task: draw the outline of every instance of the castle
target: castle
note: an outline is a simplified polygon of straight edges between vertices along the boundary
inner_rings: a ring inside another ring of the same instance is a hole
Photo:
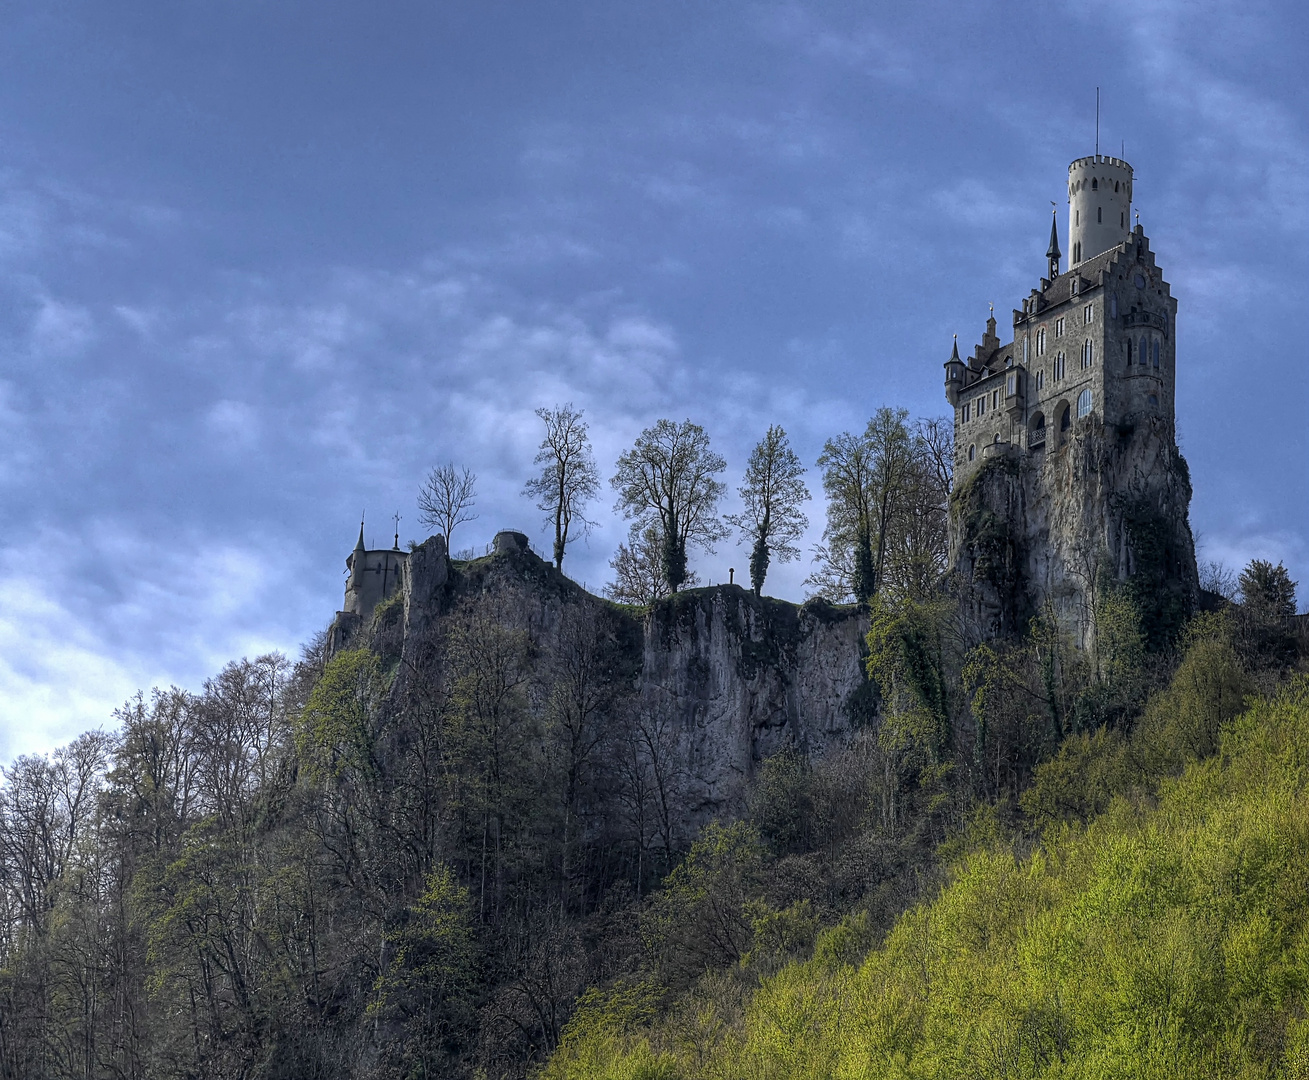
[[[992,315],[982,341],[965,363],[956,348],[945,366],[946,397],[955,410],[956,476],[962,480],[986,457],[1016,449],[1038,456],[1064,439],[1074,423],[1095,415],[1108,424],[1132,423],[1141,416],[1160,417],[1171,426],[1174,416],[1176,303],[1139,224],[1129,232],[1133,171],[1125,161],[1098,155],[1075,160],[1069,167],[1069,229],[1073,265],[1061,275],[1057,225],[1052,222],[1047,276],[1013,312],[1013,340],[1002,345]]]
[[[952,516],[952,563],[969,587],[983,635],[1016,631],[1035,607],[1049,601],[1084,642],[1094,630],[1094,591],[1105,572],[1136,587],[1138,602],[1157,608],[1163,591],[1171,622],[1195,604],[1197,588],[1193,543],[1187,521],[1190,481],[1175,441],[1176,303],[1140,225],[1129,227],[1133,182],[1132,166],[1117,158],[1097,154],[1072,161],[1068,177],[1070,268],[1061,274],[1057,223],[1052,221],[1046,275],[1013,312],[1013,337],[1002,343],[993,312],[980,343],[965,362],[956,345],[945,365],[945,394],[955,413],[955,503]]]
[[[355,547],[346,560],[347,577],[343,608],[337,615],[329,631],[329,652],[334,652],[341,648],[355,627],[372,615],[378,604],[402,591],[402,578],[408,569],[409,553],[400,549],[398,531],[392,549],[367,549],[365,545],[363,521]]]
[[[1051,222],[1047,274],[1013,312],[1013,337],[1003,343],[992,312],[981,342],[965,362],[956,345],[945,365],[945,394],[954,411],[956,456],[950,518],[950,577],[975,640],[1023,633],[1037,610],[1051,611],[1084,647],[1095,644],[1098,596],[1110,579],[1129,591],[1141,614],[1147,637],[1158,645],[1168,641],[1198,601],[1198,579],[1188,513],[1192,487],[1175,436],[1176,304],[1141,226],[1129,227],[1134,170],[1121,159],[1096,154],[1073,161],[1068,177],[1070,268],[1061,274],[1057,223]],[[345,603],[330,631],[330,649],[340,648],[387,597],[416,588],[409,553],[393,549],[365,549],[362,525],[359,540],[349,559]],[[526,537],[504,532],[495,537],[497,554],[526,548]]]

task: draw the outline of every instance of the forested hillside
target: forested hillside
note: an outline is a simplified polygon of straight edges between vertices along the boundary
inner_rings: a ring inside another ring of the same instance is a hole
[[[1075,649],[1052,619],[1037,617],[1023,638],[974,646],[960,637],[949,592],[882,594],[867,607],[866,687],[853,697],[849,733],[821,754],[794,745],[761,758],[739,802],[703,805],[691,799],[695,769],[663,714],[636,697],[641,627],[695,628],[725,588],[681,592],[644,611],[591,598],[532,555],[455,562],[419,654],[399,649],[397,602],[379,607],[365,639],[329,658],[318,643],[297,664],[275,655],[230,664],[195,694],[169,689],[129,702],[114,733],[90,733],[51,756],[22,758],[5,770],[0,821],[4,949],[0,980],[0,1076],[13,1077],[255,1078],[621,1076],[831,1075],[881,1061],[872,1074],[951,1075],[965,1051],[1000,1077],[1082,1059],[1189,1062],[1218,1076],[1279,1062],[1299,1044],[1300,776],[1306,691],[1290,674],[1302,660],[1285,571],[1256,565],[1243,581],[1244,603],[1194,618],[1178,640],[1153,651],[1129,594],[1106,586],[1097,596],[1095,648]],[[736,591],[762,636],[737,635],[737,665],[758,677],[803,613]],[[1224,729],[1260,693],[1268,700]]]
[[[716,978],[703,977],[688,996],[661,1011],[655,984],[636,982],[589,998],[544,1075],[561,1078],[1073,1077],[1156,1078],[1305,1077],[1309,1067],[1309,685],[1301,677],[1224,728],[1215,755],[1189,764],[1182,776],[1156,782],[1158,756],[1185,753],[1189,721],[1216,718],[1202,672],[1185,673],[1157,705],[1161,738],[1079,740],[1067,756],[1114,776],[1115,799],[1089,823],[1052,821],[1028,849],[995,835],[975,836],[939,897],[907,912],[878,946],[867,949],[868,919],[862,912],[814,935],[812,946],[778,934],[767,918],[757,919],[744,963]],[[1031,809],[1043,817],[1045,797],[1087,783],[1058,766],[1038,781]],[[719,844],[719,834],[700,843],[689,866]],[[777,971],[768,962],[780,949],[796,958]],[[670,883],[670,895],[685,887],[686,875]]]

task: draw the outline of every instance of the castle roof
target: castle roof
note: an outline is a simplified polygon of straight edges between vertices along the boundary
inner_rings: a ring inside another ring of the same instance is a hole
[[[1119,244],[1096,256],[1079,264],[1065,273],[1058,276],[1042,293],[1042,298],[1047,305],[1055,305],[1067,301],[1074,295],[1073,283],[1080,278],[1087,279],[1094,285],[1099,285],[1099,274],[1110,267],[1122,250],[1123,245]]]

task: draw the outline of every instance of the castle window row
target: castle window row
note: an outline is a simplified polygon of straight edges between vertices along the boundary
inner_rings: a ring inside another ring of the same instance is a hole
[[[1161,342],[1157,338],[1153,340],[1142,335],[1135,344],[1129,337],[1126,342],[1126,362],[1128,366],[1149,366],[1155,369],[1159,369],[1161,365]]]

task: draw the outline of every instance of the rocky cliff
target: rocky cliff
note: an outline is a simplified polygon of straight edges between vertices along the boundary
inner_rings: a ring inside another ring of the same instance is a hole
[[[329,634],[329,652],[366,645],[382,656],[394,674],[391,694],[398,700],[420,683],[435,684],[440,679],[451,629],[480,609],[524,632],[540,670],[569,649],[568,630],[583,619],[610,643],[609,677],[621,684],[610,723],[638,723],[647,756],[663,755],[676,787],[685,829],[693,830],[709,818],[739,810],[758,763],[786,746],[817,756],[843,743],[872,712],[862,655],[866,617],[856,609],[813,600],[801,606],[767,598],[733,585],[683,591],[646,610],[617,605],[588,593],[530,550],[526,536],[501,532],[490,556],[466,562],[450,560],[442,537],[433,537],[410,554],[399,593],[366,617],[339,612]]]
[[[1086,645],[1094,633],[1094,603],[1098,590],[1115,583],[1128,591],[1141,611],[1144,632],[1154,645],[1165,642],[1195,606],[1199,585],[1188,517],[1191,488],[1188,470],[1166,419],[1148,416],[1130,424],[1108,427],[1095,414],[1076,422],[1045,450],[1026,452],[1004,444],[951,497],[951,563],[954,581],[976,639],[1021,632],[1033,614],[1047,604],[1080,644]]]

